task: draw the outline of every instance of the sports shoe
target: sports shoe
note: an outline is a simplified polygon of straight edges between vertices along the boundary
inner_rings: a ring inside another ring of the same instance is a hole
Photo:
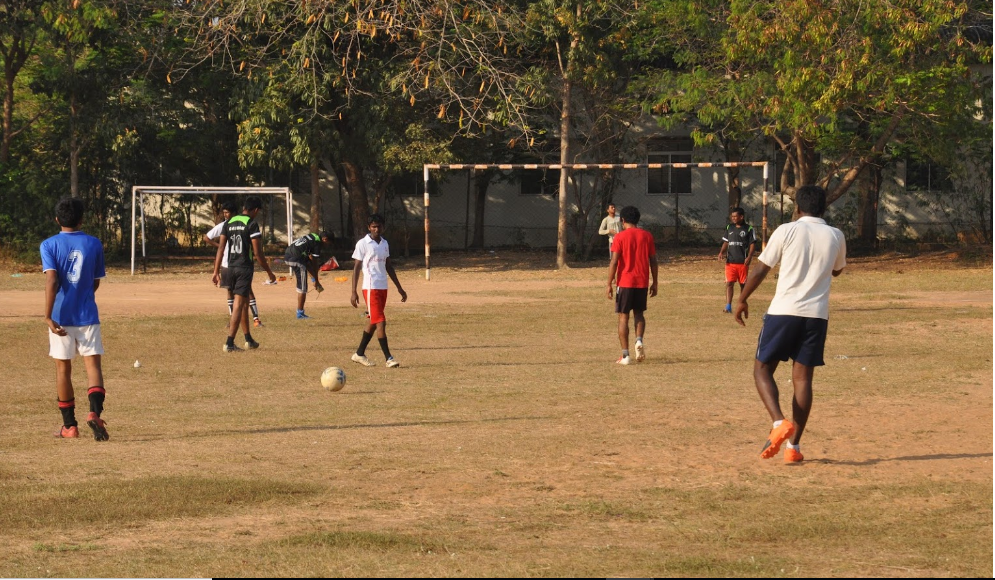
[[[223,352],[227,353],[240,352],[244,352],[244,349],[241,348],[234,345],[229,345],[226,343],[223,347]]]
[[[57,438],[79,438],[78,426],[71,426],[69,427],[63,426],[53,435]]]
[[[768,459],[776,455],[780,450],[782,444],[792,436],[795,430],[795,425],[790,421],[784,419],[778,427],[772,429],[764,446],[761,452],[760,457],[764,459]]]
[[[260,345],[259,343],[254,340],[250,340],[252,341],[246,341],[245,344],[245,348],[248,349],[258,349]]]
[[[789,447],[786,447],[784,455],[784,462],[789,464],[794,463],[798,463],[803,462],[804,458],[800,450],[796,450]]]
[[[723,313],[731,314],[732,313],[731,304],[726,304],[723,309]]]
[[[619,364],[624,365],[628,365],[632,364],[632,362],[629,356],[624,356],[619,358],[616,362]]]
[[[262,327],[264,326],[260,319],[257,317],[253,319],[253,326],[257,328]]]
[[[645,358],[645,353],[643,343],[642,341],[637,341],[635,344],[635,351],[636,355],[635,360],[637,362],[642,362]]]
[[[400,366],[399,362],[397,361],[392,357],[386,361],[386,367],[389,368],[396,368]]]
[[[92,430],[94,434],[94,439],[97,441],[105,441],[109,440],[109,435],[105,427],[105,423],[96,413],[91,411],[87,416],[86,423]]]
[[[351,358],[351,360],[364,366],[370,367],[375,366],[375,363],[371,362],[365,355],[361,355],[354,353]]]
[[[296,318],[300,320],[301,319],[308,319],[312,318],[308,316],[302,310],[298,310],[296,314]]]

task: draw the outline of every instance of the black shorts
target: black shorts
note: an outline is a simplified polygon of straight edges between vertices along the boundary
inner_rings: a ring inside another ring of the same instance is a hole
[[[824,350],[829,320],[818,318],[812,318],[788,315],[774,315],[766,314],[758,342],[756,359],[763,363],[769,363],[775,360],[786,361],[790,358],[797,363],[811,367],[824,365]]]
[[[306,294],[308,291],[308,283],[309,275],[306,264],[287,260],[286,265],[292,269],[296,280],[296,288],[298,293]]]
[[[230,286],[228,268],[223,266],[220,270],[220,282],[219,287],[221,288],[228,289]]]
[[[233,295],[248,297],[251,293],[251,286],[254,271],[251,269],[229,268],[228,273],[229,288]]]
[[[616,294],[615,309],[616,313],[627,313],[631,311],[641,312],[646,310],[647,306],[648,288],[635,288],[617,287]]]

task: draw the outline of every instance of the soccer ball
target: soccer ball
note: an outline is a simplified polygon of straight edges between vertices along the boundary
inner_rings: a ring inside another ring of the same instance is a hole
[[[328,367],[323,372],[321,376],[321,384],[326,390],[333,391],[339,391],[345,386],[346,380],[346,376],[343,370],[338,367]]]

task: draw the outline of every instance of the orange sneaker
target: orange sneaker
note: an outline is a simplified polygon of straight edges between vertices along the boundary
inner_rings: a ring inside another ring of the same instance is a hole
[[[261,327],[264,325],[263,324],[259,318],[254,318],[253,322],[253,326],[257,328]]]
[[[53,435],[57,438],[79,438],[78,426],[71,426],[69,427],[63,426]]]
[[[92,430],[96,441],[105,441],[109,440],[109,435],[105,427],[105,423],[96,413],[91,411],[88,415],[86,420],[87,424]]]
[[[777,427],[772,429],[759,456],[763,459],[768,459],[776,455],[780,450],[782,444],[792,436],[795,430],[794,424],[787,420],[783,420],[781,424]]]
[[[797,450],[787,447],[784,453],[784,462],[789,464],[794,463],[798,463],[803,462],[804,458],[801,452]]]

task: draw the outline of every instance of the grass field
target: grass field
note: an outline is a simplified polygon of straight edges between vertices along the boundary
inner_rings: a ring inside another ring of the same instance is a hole
[[[293,291],[284,284],[259,293],[265,328],[254,332],[260,351],[223,356],[224,319],[222,295],[207,284],[208,270],[129,277],[116,270],[97,294],[103,320],[109,443],[95,443],[85,426],[80,440],[56,440],[54,365],[47,356],[40,273],[0,270],[0,361],[3,367],[0,437],[0,577],[294,576],[705,576],[989,576],[992,571],[993,271],[990,263],[967,264],[942,254],[919,261],[895,256],[854,260],[834,285],[826,366],[816,371],[814,409],[802,444],[807,461],[794,467],[757,458],[770,425],[752,382],[752,358],[763,312],[774,290],[773,278],[755,295],[747,330],[722,313],[721,265],[709,254],[664,256],[660,295],[649,302],[646,363],[628,368],[613,364],[618,352],[612,303],[604,297],[605,264],[553,271],[550,256],[440,257],[427,283],[416,259],[398,269],[410,301],[388,303],[390,345],[403,367],[387,370],[375,341],[368,352],[381,366],[366,369],[348,361],[359,339],[361,318],[348,304],[347,284],[324,281],[329,291],[307,305],[313,321],[293,321]],[[343,366],[349,381],[340,393],[325,392],[317,382],[324,366]],[[79,419],[85,415],[85,379],[79,362],[75,369]],[[777,373],[783,392],[790,389],[786,365]]]

